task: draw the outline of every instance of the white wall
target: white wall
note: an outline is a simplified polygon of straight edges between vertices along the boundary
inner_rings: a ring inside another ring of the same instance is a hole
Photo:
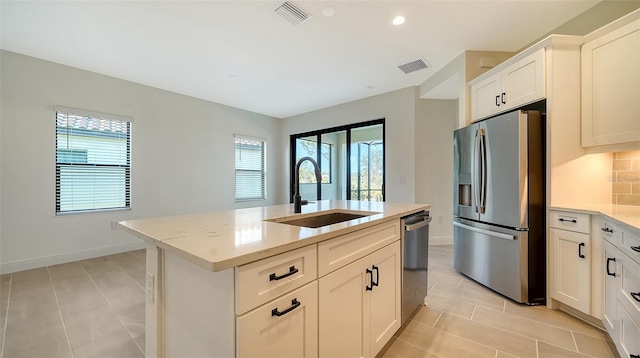
[[[416,202],[428,203],[432,205],[430,214],[433,218],[430,228],[430,245],[449,245],[453,243],[453,133],[458,122],[458,100],[427,100],[423,99],[417,101],[416,110],[415,147],[416,151],[415,163],[416,171]]]
[[[280,120],[262,115],[233,108],[13,53],[2,51],[0,60],[2,64],[1,81],[1,201],[0,271],[9,272],[117,252],[143,246],[141,241],[119,230],[110,230],[111,221],[262,205],[284,204],[282,178],[286,178],[282,169],[281,143],[288,139],[281,136]],[[55,216],[55,105],[133,117],[132,134],[132,211]],[[267,142],[268,201],[234,204],[234,133],[264,138]]]
[[[343,125],[385,118],[386,184],[386,201],[393,202],[415,202],[415,168],[414,164],[415,152],[414,142],[415,122],[415,103],[418,87],[410,87],[330,107],[283,119],[282,126],[283,141],[282,162],[288,164],[290,154],[288,137],[293,134],[300,133]],[[283,180],[281,188],[282,200],[288,201],[288,180]],[[285,178],[289,178],[289,169],[286,165],[283,169],[286,174]]]

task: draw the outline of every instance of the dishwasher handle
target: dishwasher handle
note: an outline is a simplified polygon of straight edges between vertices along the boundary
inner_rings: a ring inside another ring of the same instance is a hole
[[[429,225],[433,218],[427,215],[417,215],[410,218],[419,218],[422,220],[415,222],[410,223],[412,224],[406,224],[404,225],[404,229],[406,232],[413,231],[417,230],[423,227]]]

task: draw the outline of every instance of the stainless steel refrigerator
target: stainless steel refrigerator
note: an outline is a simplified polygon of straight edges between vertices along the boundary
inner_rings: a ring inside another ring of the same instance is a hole
[[[454,268],[474,280],[520,303],[544,304],[546,296],[545,163],[545,124],[540,112],[518,110],[485,120],[454,131]]]

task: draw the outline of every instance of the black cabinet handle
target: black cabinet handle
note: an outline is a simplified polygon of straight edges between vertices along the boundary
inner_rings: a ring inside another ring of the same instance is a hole
[[[577,220],[575,219],[569,219],[559,218],[558,221],[562,222],[566,222],[577,223]]]
[[[603,227],[605,228],[601,228],[601,230],[607,233],[613,233],[613,230],[607,227]]]
[[[504,91],[501,95],[501,102],[502,104],[506,104],[505,99],[506,94]]]
[[[585,245],[585,243],[579,243],[578,248],[578,255],[579,257],[584,259],[585,257],[585,256],[582,252],[582,247],[586,246]]]
[[[271,315],[274,316],[278,316],[278,317],[286,314],[290,312],[300,306],[302,304],[296,299],[298,298],[294,298],[291,302],[291,306],[280,313],[277,308],[272,309]]]
[[[630,358],[640,358],[640,355],[638,355],[630,354]]]
[[[607,258],[606,267],[606,269],[607,275],[615,277],[616,275],[616,273],[611,273],[609,268],[610,268],[609,264],[612,260],[615,264],[616,260],[615,258]]]
[[[294,274],[299,272],[299,271],[295,266],[291,266],[289,269],[289,272],[283,275],[279,276],[278,277],[275,273],[271,273],[269,277],[269,281],[279,280],[290,276]]]
[[[372,286],[378,286],[379,284],[379,268],[377,266],[373,265],[372,267],[376,274],[376,278],[375,281],[372,282]],[[373,275],[372,276],[373,278]]]
[[[370,278],[369,285],[366,286],[366,291],[372,291],[373,287],[373,271],[367,268],[366,270],[366,274],[369,275]]]
[[[498,96],[500,95],[496,96],[495,103],[498,108],[500,105],[499,100],[500,96]]]
[[[640,245],[635,247],[633,246],[631,246],[631,249],[637,252],[640,252]]]
[[[636,301],[640,302],[640,292],[634,293],[635,292],[630,292],[630,294]]]

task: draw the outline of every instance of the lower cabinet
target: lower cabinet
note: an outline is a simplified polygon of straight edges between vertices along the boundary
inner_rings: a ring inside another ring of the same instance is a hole
[[[550,284],[550,297],[570,306],[585,313],[590,314],[591,308],[591,269],[590,236],[587,234],[551,228],[549,241],[550,245]]]
[[[236,357],[316,357],[318,348],[317,333],[318,316],[317,311],[317,280],[241,316],[236,319],[236,335],[238,339]]]
[[[400,265],[400,241],[395,242],[376,251],[329,274],[319,279],[318,295],[319,299],[319,357],[374,357],[398,329],[401,323],[400,303],[401,293],[400,282],[401,278]]]
[[[619,266],[621,258],[621,252],[611,244],[607,242],[605,242],[603,253],[605,265],[604,269],[605,273],[604,280],[604,295],[603,324],[614,342],[619,338],[619,331],[616,316],[616,299],[618,290],[620,275],[620,271]]]

